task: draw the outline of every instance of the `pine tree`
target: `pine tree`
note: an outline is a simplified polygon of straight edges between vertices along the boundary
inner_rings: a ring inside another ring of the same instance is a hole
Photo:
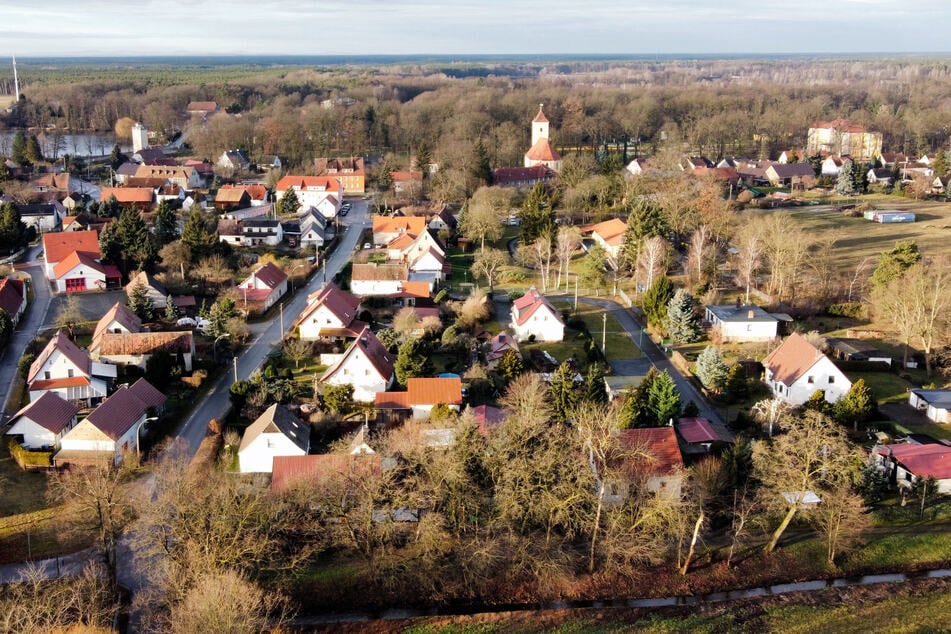
[[[153,307],[144,284],[140,281],[135,283],[129,296],[127,304],[128,308],[144,321],[151,321],[153,318]]]
[[[674,294],[673,286],[670,280],[665,276],[659,276],[652,285],[644,294],[642,300],[642,306],[649,324],[659,328],[663,328],[665,324],[667,316],[667,307]]]
[[[26,244],[29,238],[30,233],[27,226],[22,220],[18,210],[13,203],[7,202],[0,205],[0,252],[9,253],[13,253]]]
[[[663,426],[668,424],[670,420],[676,421],[680,416],[682,405],[681,397],[672,378],[666,370],[656,376],[650,387],[648,395],[649,408],[653,418],[655,426]]]
[[[172,242],[178,238],[178,231],[176,214],[167,200],[163,199],[159,205],[154,223],[154,233],[156,241],[160,247]]]
[[[697,358],[696,369],[696,373],[701,383],[706,389],[718,392],[727,384],[729,370],[726,365],[718,348],[714,346],[707,346]]]
[[[618,413],[618,426],[623,429],[656,426],[655,418],[650,408],[650,392],[654,383],[659,375],[656,368],[652,366],[639,385],[628,393]]]
[[[110,167],[114,170],[121,166],[125,162],[125,158],[118,144],[115,144],[112,149],[109,159]]]
[[[125,265],[126,272],[133,269],[146,270],[154,263],[157,254],[152,238],[144,221],[138,212],[130,207],[121,212],[119,219],[114,223],[116,235],[122,250],[122,259]]]
[[[42,151],[36,135],[31,135],[27,138],[24,151],[24,155],[27,161],[34,164],[41,162],[44,159]]]
[[[606,403],[608,399],[604,378],[605,377],[603,367],[598,363],[593,363],[588,366],[584,379],[583,393],[581,395],[581,400],[590,404]]]
[[[639,201],[629,209],[628,226],[624,236],[619,258],[622,265],[628,268],[635,268],[640,248],[645,237],[659,236],[669,239],[671,231],[662,209],[649,202]]]
[[[25,166],[29,162],[26,156],[26,136],[23,130],[17,130],[12,141],[11,152],[11,160],[19,166]]]
[[[936,154],[932,167],[934,174],[938,177],[945,178],[948,173],[947,153],[943,150],[939,150]]]
[[[921,260],[921,254],[916,241],[899,241],[891,250],[882,252],[875,270],[872,275],[872,282],[876,288],[883,289],[895,279],[902,276],[906,270],[910,268]]]
[[[692,343],[700,340],[702,331],[699,316],[697,312],[698,303],[694,297],[684,289],[678,289],[667,306],[667,330],[672,340],[679,343]]]
[[[835,187],[836,194],[846,196],[856,193],[856,185],[854,180],[853,163],[850,159],[845,159],[840,168]]]
[[[472,154],[470,171],[474,184],[473,191],[479,187],[492,184],[492,171],[487,150],[481,138],[473,148]]]
[[[288,189],[277,203],[277,214],[280,216],[288,216],[297,214],[301,207],[300,201],[294,189]]]
[[[868,420],[878,405],[871,390],[863,379],[858,379],[852,386],[846,394],[833,405],[832,412],[833,418],[844,424],[853,424],[853,429],[857,430],[858,423]]]
[[[394,366],[394,371],[398,382],[405,387],[407,379],[430,375],[434,372],[434,367],[430,357],[431,352],[430,347],[424,339],[408,339],[400,346]]]
[[[563,361],[551,376],[548,387],[548,393],[551,399],[554,417],[560,423],[568,423],[568,417],[579,398],[577,387],[574,381],[575,372],[569,362]]]
[[[166,297],[165,320],[169,322],[174,322],[178,320],[181,314],[178,308],[174,303],[171,295]]]
[[[500,376],[509,381],[524,373],[526,369],[524,362],[520,354],[513,349],[508,349],[499,360],[496,370]],[[455,328],[451,326],[445,330],[449,333],[449,328]],[[443,339],[445,342],[445,332]]]
[[[0,351],[5,349],[13,332],[13,328],[14,328],[12,319],[8,312],[4,309],[0,308]]]
[[[734,363],[729,369],[725,388],[727,396],[730,402],[735,403],[741,401],[747,397],[749,393],[749,382],[744,367],[739,363]]]
[[[110,217],[114,218],[119,216],[121,209],[119,204],[114,195],[111,195],[107,200],[100,203],[97,212],[97,216],[104,218]]]
[[[521,243],[527,245],[533,243],[538,237],[545,236],[553,238],[556,232],[556,220],[551,193],[543,183],[537,183],[526,197],[523,203],[520,216],[521,220],[520,239]]]
[[[216,232],[210,232],[207,227],[204,219],[199,211],[193,210],[182,229],[181,241],[189,247],[192,257],[193,262],[198,261],[211,254],[217,244],[217,237]]]
[[[861,163],[857,161],[852,164],[852,179],[855,191],[858,193],[866,193],[868,188],[868,172],[871,168],[871,164],[867,163]]]

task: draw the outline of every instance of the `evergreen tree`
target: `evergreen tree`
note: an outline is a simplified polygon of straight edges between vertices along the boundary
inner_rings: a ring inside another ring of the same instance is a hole
[[[818,153],[808,157],[808,161],[813,170],[815,175],[817,178],[821,176],[822,165],[823,161],[822,155]]]
[[[831,415],[832,406],[826,399],[826,394],[824,390],[819,389],[814,391],[808,400],[802,405],[803,409],[815,411],[827,415]]]
[[[656,426],[656,419],[650,407],[650,393],[653,385],[659,375],[653,365],[638,386],[629,392],[618,412],[618,426],[623,429]]]
[[[167,200],[163,199],[159,204],[156,216],[154,222],[154,233],[157,244],[161,247],[172,242],[178,238],[178,231],[176,214]]]
[[[472,149],[472,154],[470,171],[474,185],[472,191],[481,186],[492,185],[492,171],[487,150],[481,138]],[[467,191],[467,196],[471,193]]]
[[[645,237],[661,236],[668,240],[672,232],[662,209],[653,203],[640,200],[629,208],[628,226],[624,236],[619,259],[625,268],[635,268],[640,248]]]
[[[734,363],[729,369],[726,384],[726,391],[729,401],[735,403],[743,400],[749,395],[749,382],[744,367],[738,363]]]
[[[871,168],[871,164],[855,161],[852,166],[852,179],[856,193],[866,193],[868,188],[868,172]]]
[[[947,153],[943,150],[939,150],[936,154],[932,167],[934,174],[938,177],[945,178],[948,173]]]
[[[300,201],[294,189],[288,189],[277,203],[277,214],[280,216],[285,216],[296,215],[299,211],[301,207]]]
[[[430,347],[424,339],[416,339],[412,338],[407,340],[400,346],[394,366],[397,381],[405,387],[407,379],[431,375],[434,371],[434,367],[430,357],[431,353]]]
[[[900,191],[903,189],[902,177],[902,173],[900,164],[896,161],[892,164],[890,178],[892,186]]]
[[[835,403],[832,409],[832,415],[834,419],[844,424],[851,424],[857,430],[858,423],[868,421],[878,405],[871,390],[862,378],[855,382],[847,393]]]
[[[378,168],[377,184],[380,189],[384,191],[389,189],[393,183],[392,173],[393,169],[385,157]]]
[[[8,202],[0,204],[0,252],[9,253],[13,253],[26,244],[29,240],[32,233],[27,226],[22,220],[17,207],[12,203]]]
[[[676,421],[680,415],[682,407],[682,400],[674,382],[666,370],[657,375],[650,387],[648,395],[649,408],[653,418],[655,426],[663,426],[668,424],[670,420]]]
[[[178,320],[182,316],[178,308],[174,303],[171,295],[166,297],[165,320],[170,323]]]
[[[499,360],[496,370],[500,376],[509,381],[524,373],[526,370],[525,364],[520,354],[512,349],[508,349]],[[458,336],[458,330],[453,337]],[[446,342],[445,335],[442,340]],[[454,326],[449,327],[454,329]]]
[[[678,289],[667,306],[667,330],[672,340],[678,343],[692,343],[700,340],[702,331],[699,316],[697,312],[698,303],[694,297],[684,289]]]
[[[44,159],[42,151],[36,135],[30,135],[27,139],[24,151],[24,155],[27,161],[34,164],[41,162]]]
[[[209,335],[216,338],[227,333],[227,325],[229,320],[237,315],[234,299],[227,297],[221,297],[213,304],[208,312],[208,318],[209,322],[208,331]]]
[[[844,196],[853,195],[856,191],[856,184],[854,180],[853,163],[850,159],[845,159],[840,168],[835,187],[836,193]]]
[[[119,216],[121,209],[119,204],[114,195],[111,195],[107,200],[100,203],[96,212],[98,216],[102,218],[117,217]]]
[[[552,239],[556,232],[556,221],[551,192],[543,183],[537,183],[525,198],[521,211],[520,242],[526,245],[533,243],[538,237],[546,236]]]
[[[25,166],[29,162],[26,156],[26,146],[27,142],[25,133],[22,129],[18,129],[15,134],[12,142],[11,151],[11,160],[19,166]]]
[[[13,332],[14,327],[12,319],[8,312],[4,309],[0,308],[0,351],[5,349]]]
[[[921,260],[921,255],[916,241],[899,241],[891,250],[882,252],[875,270],[872,275],[872,281],[874,286],[879,289],[883,289],[895,279],[902,276],[905,271]]]
[[[112,169],[115,170],[122,165],[125,161],[125,156],[121,152],[121,150],[118,144],[115,144],[112,149],[109,159],[109,164]]]
[[[146,270],[154,263],[157,253],[150,234],[144,222],[138,212],[133,209],[124,209],[117,221],[109,224],[102,232],[100,236],[100,249],[104,259],[119,264],[124,274],[132,270]]]
[[[133,285],[131,294],[129,295],[127,304],[128,308],[144,321],[151,321],[153,318],[153,307],[145,286],[142,282],[137,282]]]
[[[604,378],[605,376],[603,368],[600,363],[593,363],[588,366],[584,379],[583,391],[580,397],[582,401],[592,404],[606,403],[608,399]]]
[[[718,392],[727,384],[729,370],[726,365],[718,348],[714,346],[707,346],[697,358],[696,369],[696,373],[701,383],[706,389]]]
[[[589,249],[587,254],[582,261],[580,276],[581,282],[587,287],[599,288],[603,286],[607,283],[607,254],[603,247],[599,244],[595,243]]]
[[[663,328],[667,320],[667,307],[674,294],[673,286],[670,280],[665,276],[659,276],[652,285],[644,294],[642,300],[642,306],[649,324],[659,328]]]
[[[209,231],[201,212],[194,210],[190,215],[183,228],[181,238],[182,242],[188,246],[190,250],[193,262],[198,261],[211,254],[217,245],[218,240],[216,232]]]
[[[568,361],[563,361],[551,376],[548,387],[548,391],[553,409],[554,419],[561,423],[567,423],[569,414],[578,401],[579,395],[574,379],[576,372]]]

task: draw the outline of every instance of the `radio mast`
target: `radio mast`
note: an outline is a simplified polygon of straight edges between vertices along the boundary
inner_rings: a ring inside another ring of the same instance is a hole
[[[15,87],[15,99],[16,99],[15,103],[19,103],[19,96],[20,98],[19,89],[18,78],[17,74],[16,65],[15,55],[13,55],[13,68]]]

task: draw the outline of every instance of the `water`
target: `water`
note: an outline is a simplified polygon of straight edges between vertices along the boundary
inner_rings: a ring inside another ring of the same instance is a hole
[[[109,155],[116,141],[115,135],[111,133],[67,133],[52,131],[36,133],[37,138],[44,156],[47,160],[61,159],[65,153],[77,157],[100,157]],[[0,156],[9,156],[16,130],[0,132]],[[131,142],[122,140],[119,144],[121,150],[126,153],[131,152]]]

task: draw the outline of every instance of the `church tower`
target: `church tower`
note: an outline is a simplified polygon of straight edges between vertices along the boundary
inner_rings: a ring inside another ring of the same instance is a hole
[[[539,110],[532,122],[531,130],[532,136],[532,145],[524,157],[524,167],[544,166],[555,172],[559,171],[562,163],[561,158],[549,142],[549,121],[543,112],[543,104],[539,104]]]
[[[543,113],[543,104],[539,104],[539,110],[532,122],[532,128],[531,145],[533,146],[537,143],[539,139],[549,139],[549,121]]]

